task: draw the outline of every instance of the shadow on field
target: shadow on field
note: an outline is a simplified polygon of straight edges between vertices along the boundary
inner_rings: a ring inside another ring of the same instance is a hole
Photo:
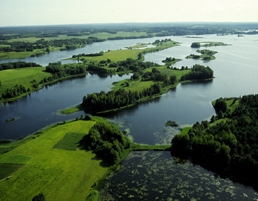
[[[111,165],[105,162],[99,157],[97,155],[91,158],[93,160],[100,161],[100,165],[103,167],[110,167]]]

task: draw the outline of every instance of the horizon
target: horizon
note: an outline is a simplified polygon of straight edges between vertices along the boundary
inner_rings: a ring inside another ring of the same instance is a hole
[[[115,0],[97,0],[93,1],[77,0],[72,1],[68,0],[23,0],[19,1],[15,0],[7,0],[9,1],[0,0],[1,9],[0,18],[0,27],[27,26],[69,25],[84,24],[110,24],[133,23],[219,23],[254,23],[258,22],[258,16],[257,12],[258,8],[258,0],[248,0],[241,2],[230,0],[225,1],[221,0],[216,1],[198,0],[194,1],[188,0],[183,0],[179,2],[175,0],[164,0],[160,1],[156,0],[151,1],[143,0],[139,1],[135,0],[125,0],[121,1]]]
[[[257,24],[258,26],[258,22],[209,22],[207,21],[203,22],[199,22],[191,21],[193,22],[188,21],[190,22],[116,22],[112,23],[108,22],[104,23],[93,23],[71,24],[52,24],[28,25],[14,25],[0,26],[0,28],[6,28],[31,27],[42,27],[67,26],[89,26],[94,25],[92,26],[99,25],[135,25],[140,24],[153,25],[157,24],[172,25],[170,26],[177,25],[183,25],[194,24],[199,25],[218,24]]]

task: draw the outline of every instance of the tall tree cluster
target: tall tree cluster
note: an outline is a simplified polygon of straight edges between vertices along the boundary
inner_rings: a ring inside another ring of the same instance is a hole
[[[207,65],[207,67],[197,64],[196,64],[192,67],[191,72],[187,73],[189,74],[184,75],[181,77],[181,81],[188,80],[200,80],[209,79],[213,78],[213,70],[209,67]]]
[[[172,154],[179,156],[190,157],[193,161],[203,165],[223,175],[229,176],[233,179],[239,180],[257,186],[258,172],[257,174],[258,164],[258,95],[250,95],[244,96],[239,100],[239,103],[233,111],[229,109],[224,99],[220,98],[215,103],[215,108],[218,115],[212,117],[210,122],[206,121],[199,123],[198,121],[187,133],[183,133],[175,136],[172,141]],[[235,104],[236,98],[232,104]]]
[[[116,163],[119,162],[125,150],[126,149],[130,148],[130,144],[129,139],[125,137],[123,133],[116,127],[110,124],[102,123],[103,122],[98,122],[90,129],[89,134],[85,135],[83,139],[80,141],[80,145],[84,147],[87,150],[92,150],[99,157],[109,164],[111,165]]]
[[[91,111],[89,112],[94,113],[101,112],[109,110],[117,109],[131,105],[135,104],[136,102],[145,97],[148,97],[152,95],[158,94],[161,92],[161,88],[159,84],[156,83],[152,85],[152,86],[141,91],[127,91],[123,89],[120,89],[116,91],[111,91],[106,93],[103,91],[99,93],[88,94],[88,95],[83,97],[83,100],[82,105],[85,109],[87,111]]]

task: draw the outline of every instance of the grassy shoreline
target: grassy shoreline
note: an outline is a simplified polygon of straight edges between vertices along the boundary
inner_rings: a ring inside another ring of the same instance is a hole
[[[82,138],[97,121],[107,121],[100,117],[92,117],[92,120],[71,120],[54,124],[40,130],[33,134],[15,142],[8,143],[9,150],[0,153],[0,169],[2,174],[6,174],[0,181],[0,187],[4,190],[1,194],[2,199],[17,199],[18,194],[20,199],[29,200],[34,196],[41,192],[43,193],[47,200],[83,200],[91,194],[95,194],[106,176],[112,172],[116,172],[120,167],[120,163],[133,151],[145,151],[149,150],[162,151],[170,151],[170,145],[143,145],[132,142],[131,148],[125,151],[121,159],[114,166],[108,166],[99,159],[91,151],[87,151],[76,148],[78,139]],[[11,172],[4,171],[11,167],[10,164],[21,164],[24,163],[22,167]],[[21,187],[29,181],[30,189],[25,193]],[[95,169],[94,174],[89,170]],[[63,184],[65,178],[67,184]],[[1,148],[5,145],[0,144]],[[71,136],[69,139],[70,134],[76,137]]]
[[[23,93],[18,96],[11,98],[4,99],[0,99],[0,104],[3,103],[12,102],[20,99],[24,97],[45,87],[46,86],[54,84],[60,81],[66,80],[68,79],[86,76],[86,73],[82,74],[75,75],[71,75],[57,79],[42,84],[38,83],[46,77],[50,77],[52,75],[44,71],[46,67],[35,67],[31,68],[13,69],[5,70],[0,72],[0,79],[2,82],[1,90],[0,91],[0,95],[3,95],[2,94],[6,89],[14,87],[15,85],[19,85],[21,82],[25,87],[26,88],[30,88],[30,90],[25,93]],[[36,88],[32,86],[31,80],[35,80],[35,82],[39,84]]]

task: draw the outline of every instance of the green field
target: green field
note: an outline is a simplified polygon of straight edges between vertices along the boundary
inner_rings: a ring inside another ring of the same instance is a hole
[[[45,130],[42,134],[35,138],[4,154],[0,154],[0,171],[2,175],[5,170],[5,176],[12,176],[7,179],[0,180],[0,196],[1,200],[31,200],[36,195],[42,192],[48,201],[64,200],[74,200],[76,201],[83,200],[87,197],[91,190],[91,186],[101,178],[108,172],[108,167],[101,167],[101,161],[96,159],[95,154],[94,153],[82,150],[65,150],[75,146],[74,145],[75,141],[83,137],[95,123],[94,121],[74,121]],[[6,172],[8,168],[8,163],[17,164],[24,164],[17,167],[9,165],[9,167],[12,167],[12,171]],[[54,148],[56,146],[61,147],[61,149]],[[74,133],[75,138],[71,137]]]
[[[44,71],[45,69],[45,67],[31,67],[31,68],[11,69],[0,71],[0,79],[1,83],[0,90],[0,98],[2,94],[2,93],[8,89],[8,88],[11,89],[15,87],[15,85],[22,85],[27,89],[28,87],[32,91],[35,89],[31,86],[33,85],[32,80],[35,80],[37,84],[38,83],[43,79],[46,77],[50,77],[52,75],[51,74]],[[16,97],[15,99],[19,98],[20,97]],[[0,101],[1,103],[1,99]]]
[[[78,142],[83,138],[81,137],[85,135],[81,133],[77,133],[69,132],[71,133],[66,133],[63,138],[54,145],[53,148],[58,149],[68,150],[72,150],[74,151],[80,148],[78,148],[79,143]]]
[[[100,61],[109,59],[114,62],[126,60],[128,58],[137,59],[139,53],[143,52],[143,50],[139,49],[129,49],[131,50],[125,49],[127,50],[115,50],[106,52],[101,56],[90,56],[80,57],[80,59],[83,58],[87,61],[95,61],[99,62]]]
[[[159,51],[172,47],[180,45],[179,44],[179,43],[172,41],[168,41],[158,44],[154,44],[153,47],[149,47],[142,49],[136,49],[135,46],[129,47],[126,49],[115,50],[104,52],[104,54],[100,56],[80,56],[79,59],[81,60],[98,62],[109,59],[113,62],[116,62],[126,60],[127,58],[138,59],[138,55],[141,53],[144,54]]]
[[[24,58],[29,57],[32,55],[32,52],[0,52],[0,59],[3,60],[7,59],[11,59],[15,58],[20,59]]]

